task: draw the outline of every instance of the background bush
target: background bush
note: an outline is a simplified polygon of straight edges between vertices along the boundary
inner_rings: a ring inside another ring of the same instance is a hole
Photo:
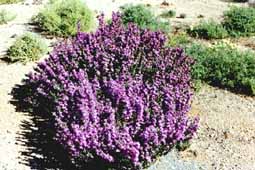
[[[176,16],[176,12],[173,10],[170,10],[162,12],[160,16],[166,18],[171,18]]]
[[[16,17],[16,15],[9,12],[5,10],[1,10],[0,13],[0,26],[2,24],[6,24],[10,21],[14,20]]]
[[[41,11],[40,11],[38,15],[33,18],[33,21],[38,24],[39,27],[44,31],[49,34],[58,36],[62,36],[66,37],[71,35],[75,35],[77,32],[78,24],[78,22],[80,27],[81,31],[89,31],[92,29],[94,20],[92,12],[89,10],[85,3],[84,3],[79,0],[58,0],[49,4]]]
[[[49,58],[39,64],[24,82],[30,87],[32,95],[22,101],[28,102],[47,115],[51,115],[52,123],[56,139],[68,152],[74,163],[78,166],[80,161],[84,163],[94,161],[99,165],[103,163],[115,170],[140,169],[148,165],[159,156],[168,152],[177,143],[181,141],[190,141],[197,128],[197,120],[189,119],[186,113],[190,110],[191,84],[190,70],[193,60],[185,55],[181,48],[169,48],[165,46],[166,37],[161,33],[142,29],[131,23],[126,28],[123,24],[119,13],[113,15],[111,23],[105,24],[103,16],[99,17],[99,27],[95,33],[83,33],[79,32],[77,36],[55,47]],[[44,106],[47,100],[47,107]]]
[[[121,7],[122,19],[122,20],[125,25],[126,25],[129,23],[134,23],[138,25],[138,26],[142,28],[147,28],[156,31],[156,30],[160,30],[166,32],[168,32],[170,29],[169,23],[161,21],[160,20],[160,19],[156,17],[150,9],[144,5],[128,5]]]
[[[0,4],[9,4],[21,2],[24,0],[0,0]]]
[[[14,43],[7,51],[7,56],[10,61],[13,62],[19,61],[25,63],[29,61],[35,61],[39,59],[47,50],[47,46],[46,45],[39,36],[31,33],[27,33],[17,38],[17,39]]]
[[[250,95],[255,95],[255,53],[248,51],[243,52],[239,51],[235,48],[225,43],[220,43],[211,47],[207,47],[200,44],[193,44],[186,48],[186,53],[191,56],[196,60],[196,63],[193,67],[192,76],[195,82],[199,82],[203,81],[215,86],[224,87],[240,92],[246,93]]]
[[[224,19],[222,24],[228,31],[232,36],[245,36],[254,35],[255,31],[255,8],[239,7],[232,7],[232,8],[224,13]]]
[[[226,38],[228,35],[228,33],[222,25],[214,21],[210,20],[211,21],[203,21],[201,22],[197,25],[191,29],[188,30],[188,32],[191,36],[206,39],[219,39]]]

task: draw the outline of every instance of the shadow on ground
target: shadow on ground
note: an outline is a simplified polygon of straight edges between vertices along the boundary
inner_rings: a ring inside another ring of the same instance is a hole
[[[19,144],[25,146],[26,150],[22,152],[21,163],[28,165],[32,169],[39,170],[52,169],[71,170],[75,169],[68,158],[63,148],[56,143],[53,139],[54,132],[52,130],[50,117],[42,113],[45,110],[42,108],[34,108],[29,105],[24,99],[29,95],[30,87],[23,85],[17,85],[13,88],[12,93],[13,99],[11,103],[16,106],[16,112],[26,112],[22,114],[28,114],[29,117],[31,117],[31,121],[24,120],[21,124],[21,130],[18,135],[17,142]],[[44,106],[47,107],[47,105]]]
[[[71,170],[104,170],[105,166],[102,165],[100,161],[93,162],[89,164],[87,163],[80,168],[76,167],[71,161],[68,157],[66,152],[54,139],[54,135],[52,119],[48,115],[50,114],[45,114],[45,110],[49,107],[46,102],[40,104],[44,107],[37,106],[36,108],[31,106],[25,99],[28,95],[32,95],[31,92],[32,87],[30,87],[27,85],[17,85],[13,88],[12,93],[13,98],[11,102],[16,108],[16,112],[24,112],[21,114],[27,114],[32,119],[27,121],[25,119],[21,124],[21,130],[18,134],[17,140],[17,144],[25,146],[26,150],[21,153],[21,163],[26,165],[35,170]]]

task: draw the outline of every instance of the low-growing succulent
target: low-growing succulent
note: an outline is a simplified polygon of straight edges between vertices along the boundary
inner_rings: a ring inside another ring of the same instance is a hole
[[[58,45],[46,60],[40,63],[24,82],[31,87],[32,95],[25,99],[34,106],[41,107],[47,115],[51,115],[54,123],[55,139],[66,149],[78,167],[80,161],[84,163],[95,160],[100,160],[116,170],[136,170],[150,164],[159,156],[166,153],[179,142],[190,140],[198,128],[198,118],[192,119],[187,116],[190,106],[190,101],[192,95],[190,70],[194,60],[187,56],[181,48],[170,48],[165,46],[166,36],[160,32],[154,32],[147,29],[142,29],[131,23],[126,26],[122,24],[120,13],[113,13],[112,20],[108,25],[104,20],[103,15],[99,17],[99,26],[95,33],[86,33],[78,32],[77,36]]]

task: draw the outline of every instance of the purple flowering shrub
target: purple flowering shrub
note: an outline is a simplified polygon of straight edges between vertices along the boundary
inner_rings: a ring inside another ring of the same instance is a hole
[[[183,50],[179,48],[173,49],[165,46],[166,37],[160,32],[155,32],[138,28],[136,25],[130,24],[126,27],[121,22],[120,13],[114,13],[110,24],[105,24],[103,15],[99,17],[99,27],[95,33],[85,33],[79,32],[76,37],[70,39],[56,46],[49,58],[38,64],[33,73],[29,74],[26,83],[31,85],[33,93],[27,100],[35,105],[43,104],[47,111],[53,118],[56,139],[68,152],[72,159],[87,162],[98,159],[122,169],[139,169],[148,165],[159,156],[166,153],[178,142],[190,140],[198,128],[198,118],[191,119],[186,115],[190,108],[191,90],[191,79],[190,70],[193,63],[192,59],[184,54]]]

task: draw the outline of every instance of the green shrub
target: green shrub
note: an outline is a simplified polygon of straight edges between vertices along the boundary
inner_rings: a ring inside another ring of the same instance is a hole
[[[33,21],[38,24],[41,29],[47,33],[51,35],[61,36],[66,37],[71,35],[75,35],[77,32],[78,23],[79,23],[81,31],[89,31],[92,29],[93,25],[93,21],[94,21],[92,12],[91,12],[85,4],[79,0],[58,0],[53,2],[52,2],[46,6],[46,8],[39,12],[39,14],[33,18]]]
[[[188,32],[191,36],[199,38],[208,39],[219,39],[226,38],[228,36],[228,32],[226,31],[222,25],[212,20],[208,21],[203,21],[201,22],[197,25],[191,29],[188,30]]]
[[[42,40],[39,36],[31,33],[27,33],[23,35],[17,38],[17,39],[14,43],[7,51],[7,56],[10,61],[13,62],[19,61],[25,63],[31,61],[35,61],[37,60],[46,52],[47,48],[46,44]]]
[[[255,31],[255,10],[254,8],[240,7],[232,7],[230,10],[225,12],[224,15],[223,25],[228,31],[230,35],[235,36],[245,36],[254,35]]]
[[[2,24],[6,24],[10,21],[11,21],[16,18],[16,15],[8,12],[7,10],[1,10],[0,13],[0,26]]]
[[[159,20],[161,19],[157,18],[149,8],[143,5],[127,5],[121,7],[122,19],[123,23],[126,25],[131,22],[136,24],[140,27],[143,28],[147,28],[155,31],[156,30],[160,30],[166,32],[170,31],[169,30],[169,23],[161,21]]]
[[[191,56],[197,61],[193,68],[192,75],[194,82],[199,82],[203,81],[216,86],[229,88],[230,90],[234,90],[238,92],[241,92],[252,95],[255,95],[255,53],[248,51],[242,52],[244,51],[239,51],[235,48],[225,43],[219,43],[211,47],[207,47],[200,44],[193,44],[186,48],[186,53]]]
[[[0,0],[0,4],[11,4],[21,2],[24,0]]]
[[[159,16],[166,18],[171,18],[176,16],[176,12],[173,10],[167,10],[169,11],[165,11]]]
[[[182,46],[191,42],[191,40],[189,36],[184,32],[179,32],[181,33],[174,34],[170,34],[168,38],[168,45],[172,47],[181,46]]]

